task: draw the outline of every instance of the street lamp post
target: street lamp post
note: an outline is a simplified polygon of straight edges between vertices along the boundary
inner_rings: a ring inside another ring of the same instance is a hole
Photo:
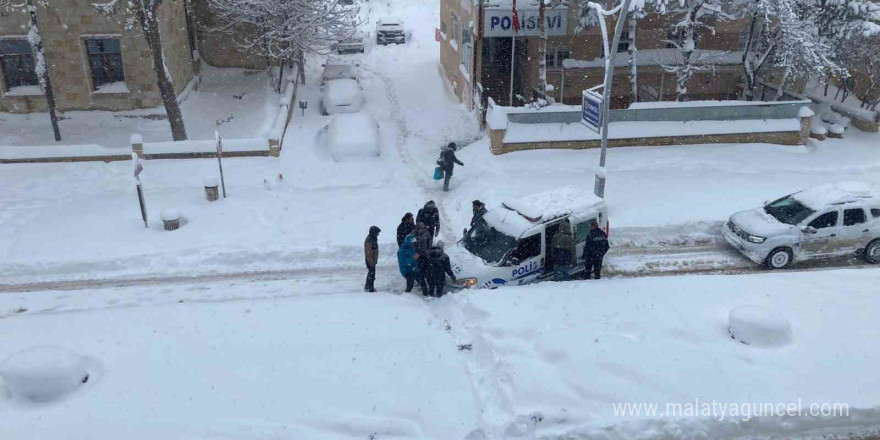
[[[624,27],[631,0],[623,0],[621,4],[611,10],[605,11],[599,3],[591,2],[587,5],[598,13],[603,40],[603,45],[605,52],[605,76],[603,90],[603,102],[601,138],[600,167],[596,175],[594,192],[599,197],[604,198],[606,175],[605,167],[608,138],[609,111],[613,81],[614,61],[622,32]],[[619,10],[620,14],[616,24],[611,47],[609,47],[605,21],[605,17],[613,15]]]

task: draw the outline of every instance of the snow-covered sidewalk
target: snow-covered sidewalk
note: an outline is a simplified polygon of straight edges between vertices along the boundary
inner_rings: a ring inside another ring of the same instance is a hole
[[[409,295],[349,293],[342,280],[323,282],[312,280],[241,283],[228,281],[203,284],[0,296],[0,333],[12,335],[0,349],[0,360],[27,348],[44,345],[62,346],[99,361],[86,387],[59,401],[41,404],[16,401],[0,390],[1,438],[142,439],[225,438],[418,439],[492,439],[803,438],[866,433],[880,425],[880,383],[875,372],[880,357],[872,344],[880,334],[873,312],[878,306],[875,271],[827,271],[810,273],[652,278],[559,283],[456,294],[428,303]],[[666,415],[666,405],[697,402],[744,405],[750,403],[801,404],[806,412],[812,404],[847,404],[848,417],[755,417]],[[791,343],[773,348],[745,345],[729,338],[728,312],[745,304],[766,308],[791,322]],[[615,414],[614,403],[659,404],[660,411],[655,416]]]

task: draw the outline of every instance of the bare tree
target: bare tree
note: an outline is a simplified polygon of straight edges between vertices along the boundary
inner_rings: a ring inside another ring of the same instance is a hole
[[[131,18],[126,21],[126,29],[131,30],[134,26],[134,21],[138,24],[148,44],[151,54],[152,65],[161,97],[165,107],[171,129],[173,141],[187,140],[187,135],[181,111],[177,101],[172,82],[165,60],[162,48],[158,19],[158,10],[163,0],[123,0],[125,4],[125,13]],[[106,15],[116,15],[118,0],[113,0],[107,3],[93,3],[93,6]]]
[[[44,46],[37,16],[37,6],[44,7],[49,7],[48,0],[37,2],[33,0],[27,0],[22,4],[16,4],[9,0],[0,0],[0,10],[12,12],[22,12],[28,15],[27,27],[28,31],[27,38],[34,60],[34,69],[41,89],[46,100],[55,141],[61,141],[61,136],[56,109],[56,103],[49,70],[44,51]]]
[[[880,101],[880,49],[880,34],[872,35],[866,35],[861,32],[848,37],[844,43],[848,49],[840,54],[840,61],[848,67],[850,75],[846,82],[851,85],[851,88],[843,87],[852,91],[855,97],[859,99],[861,108],[876,111]]]
[[[298,73],[301,79],[305,78],[304,67],[305,57],[312,54],[323,55],[330,53],[331,44],[353,35],[361,23],[358,14],[359,8],[345,0],[208,0],[209,5],[221,24],[215,30],[232,35],[235,42],[241,49],[264,57],[271,63],[275,63],[280,66],[294,62],[298,65]]]

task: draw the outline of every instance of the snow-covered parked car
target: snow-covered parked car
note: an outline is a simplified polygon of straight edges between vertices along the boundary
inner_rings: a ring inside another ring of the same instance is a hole
[[[365,45],[365,37],[363,33],[359,32],[356,32],[348,38],[341,40],[335,44],[335,51],[339,54],[364,53]]]
[[[357,81],[350,79],[337,79],[328,81],[324,87],[322,102],[322,114],[327,115],[331,114],[350,113],[355,113],[361,110],[363,99],[361,88]]]
[[[392,17],[385,17],[378,20],[376,27],[376,42],[380,45],[386,45],[391,43],[404,44],[406,41],[405,29],[402,20]]]
[[[378,123],[373,116],[368,113],[335,114],[327,128],[327,146],[334,161],[341,162],[347,159],[370,158],[380,156],[380,139]]]
[[[870,263],[880,263],[880,194],[871,185],[861,182],[846,182],[823,185],[792,194],[755,209],[734,213],[722,228],[722,235],[735,248],[755,263],[764,264],[771,269],[785,268],[797,261],[860,254]]]
[[[564,187],[507,201],[485,213],[455,246],[447,250],[457,280],[453,286],[464,288],[494,288],[505,285],[522,285],[552,276],[553,260],[548,256],[552,238],[559,230],[564,220],[568,220],[577,245],[578,263],[571,273],[577,273],[584,269],[582,255],[591,220],[596,220],[603,229],[609,231],[606,206],[604,200],[587,191],[572,187]]]
[[[348,62],[334,58],[329,58],[323,65],[322,84],[326,84],[327,81],[339,79],[349,79],[358,81],[359,77],[358,70],[359,64]]]

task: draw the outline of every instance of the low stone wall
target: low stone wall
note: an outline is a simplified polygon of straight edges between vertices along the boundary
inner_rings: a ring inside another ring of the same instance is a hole
[[[608,139],[608,147],[661,146],[733,143],[768,143],[784,145],[804,145],[804,126],[806,126],[806,135],[809,136],[809,119],[803,119],[801,131],[704,135],[663,137],[650,137],[619,139]],[[600,148],[601,140],[561,141],[514,143],[504,143],[503,140],[506,130],[490,130],[491,150],[493,154],[498,155],[518,151],[542,149],[583,149]]]

